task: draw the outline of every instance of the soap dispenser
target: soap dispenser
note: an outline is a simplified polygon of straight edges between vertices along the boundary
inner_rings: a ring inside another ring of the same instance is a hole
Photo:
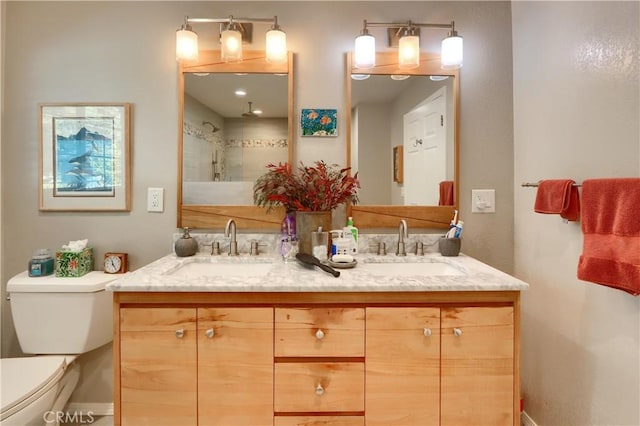
[[[175,253],[178,257],[186,257],[195,255],[198,250],[198,245],[196,240],[190,236],[188,226],[183,229],[183,234],[180,238],[176,240],[174,247]]]

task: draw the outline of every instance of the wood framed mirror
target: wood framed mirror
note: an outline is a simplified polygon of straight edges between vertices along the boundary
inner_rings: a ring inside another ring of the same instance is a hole
[[[348,206],[348,214],[359,228],[380,228],[397,227],[400,219],[405,219],[410,228],[448,228],[459,200],[459,70],[444,70],[440,68],[440,56],[422,53],[419,67],[401,71],[397,64],[397,52],[377,52],[375,67],[365,69],[353,67],[352,53],[346,54],[347,130],[347,164],[353,173],[357,172],[362,185],[359,204]]]
[[[179,64],[178,103],[178,203],[177,226],[204,229],[222,229],[229,219],[234,219],[238,228],[249,229],[278,229],[284,213],[284,209],[274,208],[269,215],[264,208],[253,205],[253,181],[264,172],[268,163],[293,162],[293,54],[289,51],[286,63],[276,64],[267,62],[263,51],[244,51],[241,62],[226,62],[220,58],[220,51],[200,51],[198,63]],[[245,95],[234,93],[244,89]]]

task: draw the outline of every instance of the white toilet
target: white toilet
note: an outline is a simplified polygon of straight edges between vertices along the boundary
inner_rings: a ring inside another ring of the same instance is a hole
[[[65,406],[78,381],[80,368],[75,361],[77,355],[88,352],[112,341],[112,293],[105,291],[105,284],[117,278],[101,271],[93,271],[79,278],[29,277],[26,271],[10,279],[7,285],[14,325],[21,349],[25,353],[38,355],[33,357],[9,358],[0,360],[1,394],[0,424],[8,426],[46,425],[57,424],[56,418]]]

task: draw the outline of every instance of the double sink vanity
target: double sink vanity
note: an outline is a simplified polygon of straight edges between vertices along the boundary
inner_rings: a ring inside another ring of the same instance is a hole
[[[527,284],[465,255],[447,258],[434,251],[439,235],[430,234],[425,255],[379,255],[361,240],[369,238],[364,228],[395,228],[401,216],[411,228],[447,229],[458,206],[458,142],[460,86],[458,70],[441,70],[439,57],[423,53],[418,68],[398,70],[396,57],[389,52],[376,52],[376,67],[356,70],[350,52],[345,55],[346,106],[346,167],[357,171],[363,190],[358,205],[349,205],[346,212],[361,230],[356,266],[335,277],[319,269],[282,261],[277,252],[276,234],[285,209],[271,211],[212,195],[215,187],[233,183],[232,163],[224,163],[238,152],[262,165],[268,155],[283,154],[282,160],[294,164],[294,64],[292,51],[282,65],[267,62],[262,52],[245,51],[241,62],[224,62],[219,51],[200,51],[196,63],[179,63],[178,120],[178,228],[219,229],[232,217],[240,229],[257,229],[276,238],[266,244],[254,244],[263,254],[249,256],[252,235],[244,234],[240,256],[209,255],[213,239],[199,241],[199,254],[183,259],[170,254],[107,285],[114,294],[114,421],[115,425],[332,426],[519,425],[520,292]],[[409,112],[407,107],[438,100],[442,112],[433,124],[440,136],[437,146],[442,158],[437,164],[407,166],[401,175],[403,145],[407,154],[434,148],[421,139],[403,141],[402,114]],[[275,112],[270,117],[283,123],[281,134],[258,127],[263,121],[237,119],[237,114],[224,112],[235,99],[214,87],[253,87],[251,99]],[[364,134],[366,126],[383,124],[379,118],[364,116],[372,101],[366,95],[393,84],[390,92],[412,95],[389,105],[387,130]],[[424,187],[436,195],[438,183],[424,184],[426,176],[411,178],[411,170],[439,170],[428,181],[449,181],[453,186],[453,199],[443,203],[415,192]],[[352,133],[361,135],[368,148],[359,160]],[[237,142],[234,130],[255,131],[255,140]],[[249,160],[241,181],[251,181],[265,170],[251,170]],[[393,235],[381,234],[378,241],[390,248],[396,241]],[[192,191],[196,185],[212,199],[199,199]],[[372,77],[364,87],[351,82],[355,78]],[[276,150],[250,150],[257,144],[263,148],[275,145]],[[415,195],[419,200],[402,200],[401,194]],[[277,96],[265,87],[281,87]],[[362,132],[352,132],[352,126],[362,126]]]
[[[515,425],[519,423],[519,294],[527,284],[467,256],[445,257],[437,253],[399,255],[358,254],[356,267],[342,270],[337,278],[317,268],[282,261],[279,256],[270,254],[229,256],[200,253],[184,259],[170,254],[109,284],[108,289],[114,292],[115,424],[130,425],[386,425]]]

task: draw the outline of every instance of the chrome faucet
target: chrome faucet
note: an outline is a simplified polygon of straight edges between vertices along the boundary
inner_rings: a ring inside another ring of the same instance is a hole
[[[236,229],[236,225],[234,219],[229,219],[225,227],[225,237],[230,237],[229,251],[228,256],[236,256],[239,254],[237,248]]]
[[[398,233],[398,240],[396,254],[398,256],[406,256],[405,244],[404,239],[408,237],[408,227],[406,221],[403,219],[401,219],[399,224]]]

